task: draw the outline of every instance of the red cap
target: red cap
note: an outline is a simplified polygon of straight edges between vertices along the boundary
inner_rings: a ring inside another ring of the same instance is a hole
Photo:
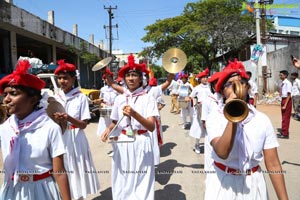
[[[65,63],[63,59],[62,59],[58,61],[57,60],[58,66],[54,72],[55,76],[56,75],[62,72],[64,73],[69,72],[76,71],[76,69],[75,65],[69,63]]]
[[[208,80],[209,83],[211,83],[217,80],[218,80],[222,73],[220,72],[216,72],[213,74],[212,75]]]
[[[121,82],[123,78],[118,76],[116,80],[117,83],[120,83]]]
[[[28,74],[28,70],[31,66],[28,60],[19,60],[17,64],[16,69],[14,72],[6,76],[0,80],[0,93],[2,94],[5,86],[23,86],[35,89],[40,91],[41,89],[45,87],[46,83],[42,80],[36,76],[31,74]]]
[[[113,75],[113,71],[112,73],[109,68],[106,68],[105,70],[105,74],[102,75],[102,79],[106,79],[106,75],[108,75],[112,77],[113,77],[114,73]]]
[[[151,79],[150,77],[149,84],[151,86],[157,86],[157,79],[153,77]]]
[[[147,74],[149,74],[149,70],[148,72],[147,67],[145,63],[139,64],[135,63],[134,61],[134,57],[131,53],[128,57],[128,63],[124,66],[122,67],[118,73],[119,78],[120,77],[124,77],[126,72],[130,70],[134,70],[146,73]]]
[[[245,68],[241,61],[238,61],[236,58],[233,62],[229,61],[229,63],[223,70],[219,76],[218,81],[216,85],[216,92],[220,92],[221,88],[224,83],[230,76],[235,74],[247,79],[249,78],[245,70]]]
[[[179,75],[179,79],[187,78],[186,79],[188,78],[188,75],[183,73],[182,71]]]
[[[201,78],[209,75],[209,70],[207,67],[204,71],[200,72],[199,73],[196,77],[199,78]]]

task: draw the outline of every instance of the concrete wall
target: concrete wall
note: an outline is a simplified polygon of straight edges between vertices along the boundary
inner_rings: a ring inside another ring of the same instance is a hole
[[[295,57],[300,58],[300,43],[293,43],[288,46],[279,50],[272,52],[268,53],[267,56],[267,60],[268,68],[271,70],[272,76],[271,78],[268,78],[268,88],[270,92],[280,91],[279,90],[279,85],[280,81],[279,76],[279,72],[282,70],[288,70],[290,75],[290,73],[298,71],[298,73],[300,73],[292,64],[290,55],[294,55]],[[290,76],[287,78],[290,79]]]

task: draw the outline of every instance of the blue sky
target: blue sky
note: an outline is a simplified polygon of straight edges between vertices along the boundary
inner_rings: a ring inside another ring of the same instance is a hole
[[[114,17],[112,25],[118,24],[118,29],[113,28],[113,34],[116,39],[118,35],[118,40],[113,40],[113,50],[123,50],[124,53],[134,53],[139,52],[148,45],[144,43],[140,40],[147,33],[143,30],[147,25],[155,23],[156,20],[168,18],[180,15],[182,12],[185,5],[189,2],[196,2],[196,0],[111,0],[42,0],[13,0],[14,4],[19,7],[24,9],[45,20],[47,20],[47,14],[49,10],[54,10],[55,16],[55,25],[69,32],[72,32],[72,26],[77,23],[78,27],[78,36],[88,41],[90,34],[94,34],[95,43],[99,44],[101,40],[108,47],[108,40],[103,25],[109,26],[109,21],[108,12],[103,8],[111,6],[113,7],[117,6],[117,9],[113,9]],[[289,15],[297,17],[300,17],[300,8],[297,9],[274,9],[267,11],[270,13],[282,15]],[[274,4],[288,5],[298,3],[300,7],[300,0],[274,0]]]

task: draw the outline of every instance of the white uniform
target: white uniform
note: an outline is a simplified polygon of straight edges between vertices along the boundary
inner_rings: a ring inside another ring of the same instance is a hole
[[[252,105],[248,105],[249,109],[249,115],[243,122],[239,123],[233,146],[228,158],[224,160],[218,157],[214,151],[212,153],[212,157],[215,161],[224,165],[230,168],[239,169],[243,172],[254,167],[258,166],[263,159],[263,150],[279,147],[276,136],[274,133],[274,129],[268,117],[264,114],[256,110]],[[234,199],[267,199],[267,189],[263,174],[259,168],[257,171],[248,175],[244,174],[240,175],[234,175],[224,172],[213,164],[210,169],[211,171],[215,171],[215,173],[207,173],[205,198],[206,200],[215,199],[229,200]],[[220,108],[209,115],[206,123],[208,138],[210,142],[215,138],[221,136],[227,124],[227,121],[223,114],[223,108]]]
[[[21,174],[27,175],[38,174],[42,174],[52,170],[53,164],[52,159],[65,153],[65,150],[60,127],[49,118],[44,109],[41,109],[33,112],[24,119],[19,121],[14,114],[7,119],[0,127],[0,133],[2,153],[4,163],[5,177],[3,185],[0,192],[0,199],[3,200],[11,199],[15,200],[32,199],[61,199],[59,190],[53,176],[35,181],[20,182],[22,178]],[[14,173],[14,180],[11,179]]]
[[[85,134],[83,130],[75,127],[71,128],[69,123],[69,129],[68,127],[63,136],[64,142],[67,152],[64,157],[64,162],[66,170],[69,172],[68,175],[72,198],[77,199],[81,197],[85,198],[89,194],[95,194],[100,188],[98,178],[95,167],[93,161],[88,141]],[[74,118],[82,120],[86,120],[90,119],[89,104],[86,96],[80,92],[79,88],[73,88],[70,92],[65,94],[61,89],[56,97],[56,99],[64,106],[66,113],[67,113]]]
[[[155,165],[158,165],[160,162],[160,156],[159,141],[163,142],[162,141],[163,136],[162,127],[160,121],[160,114],[159,112],[159,116],[156,117],[156,122],[155,129],[151,135],[153,138],[152,137],[153,144],[154,162]],[[162,95],[163,94],[162,87],[161,85],[158,86],[151,86],[153,87],[147,86],[145,89],[146,92],[156,100],[156,103]]]
[[[215,110],[216,110],[220,109],[223,105],[223,99],[222,95],[218,93],[215,93],[210,95],[203,101],[202,106],[202,112],[201,119],[202,121],[206,121],[209,115],[210,114]],[[208,171],[213,163],[213,160],[211,155],[213,150],[211,145],[208,139],[207,133],[206,129],[205,131],[204,158],[204,170],[207,171]]]
[[[204,137],[206,133],[204,132],[206,132],[200,119],[201,117],[201,113],[202,108],[202,104],[211,93],[210,89],[208,85],[200,84],[194,88],[189,96],[190,97],[194,99],[195,98],[197,98],[197,102],[194,103],[197,105],[194,105],[193,110],[193,122],[191,125],[190,132],[189,130],[189,135],[194,138],[199,139]],[[201,109],[199,113],[199,111],[198,109]]]
[[[135,142],[129,143],[113,143],[113,149],[114,153],[112,161],[112,192],[114,200],[124,200],[128,199],[133,200],[150,200],[154,199],[154,183],[155,179],[154,164],[152,135],[151,137],[152,132],[147,131],[147,132],[140,135],[137,134]],[[156,102],[149,94],[145,93],[141,87],[132,93],[128,91],[122,95],[117,96],[111,114],[111,119],[117,121],[121,119],[123,115],[122,110],[123,107],[128,104],[134,108],[134,110],[146,118],[159,115]],[[122,121],[119,123],[118,130],[124,130],[131,125],[133,130],[146,130],[139,122],[132,118],[124,117]]]
[[[101,88],[99,98],[102,98],[105,105],[103,108],[109,110],[111,110],[113,104],[115,99],[118,94],[116,92],[112,87],[108,86],[103,86],[105,87]],[[109,115],[107,116],[101,116],[100,114],[99,121],[97,131],[97,135],[100,136],[110,124],[112,122]]]
[[[254,98],[255,95],[258,94],[258,89],[256,84],[251,78],[248,82],[250,86],[250,89],[249,94],[248,92],[250,98]]]
[[[193,116],[193,111],[191,106],[191,102],[189,102],[191,101],[187,102],[187,108],[181,108],[181,116],[183,120],[184,126],[187,124],[187,118],[189,115],[190,121],[192,124]],[[181,83],[179,87],[179,97],[180,95],[180,91],[181,91],[183,86],[189,87],[188,88],[188,90],[191,91],[193,90],[193,86],[189,83],[187,82],[185,83]]]

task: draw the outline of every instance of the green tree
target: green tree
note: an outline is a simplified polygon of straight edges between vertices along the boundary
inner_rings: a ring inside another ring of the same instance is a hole
[[[161,57],[165,51],[172,47],[177,47],[183,50],[188,55],[188,63],[185,71],[196,73],[200,70],[202,70],[207,67],[211,69],[214,64],[212,61],[218,53],[223,53],[241,46],[248,38],[248,33],[254,30],[255,26],[253,14],[242,15],[241,12],[242,4],[243,0],[206,0],[193,3],[188,3],[184,9],[182,15],[162,20],[158,20],[153,24],[146,27],[145,29],[147,33],[142,39],[144,42],[148,42],[154,45],[146,49],[147,53],[143,52],[142,53],[156,57]]]

